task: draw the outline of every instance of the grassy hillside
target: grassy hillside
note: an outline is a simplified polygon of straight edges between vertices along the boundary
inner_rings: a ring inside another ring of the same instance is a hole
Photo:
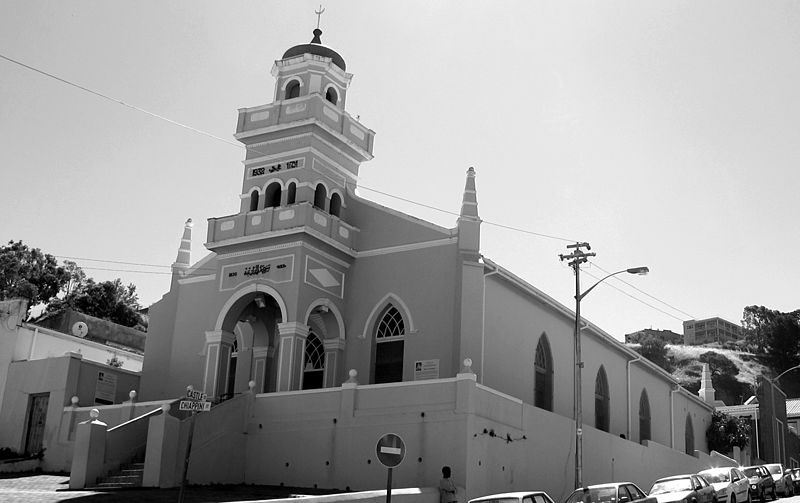
[[[727,406],[741,404],[754,393],[754,385],[758,376],[763,375],[770,375],[768,368],[761,364],[759,355],[745,352],[714,347],[675,345],[666,345],[668,359],[670,366],[668,370],[680,383],[683,387],[695,393],[699,390],[703,362],[699,360],[704,353],[712,352],[727,359],[732,364],[712,365],[712,370],[718,373],[712,377],[717,399],[724,401]],[[725,362],[721,358],[717,357],[715,361]],[[629,345],[636,348],[638,344]]]

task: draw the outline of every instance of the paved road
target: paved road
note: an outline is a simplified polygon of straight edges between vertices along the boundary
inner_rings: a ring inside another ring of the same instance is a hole
[[[43,503],[68,501],[79,503],[100,503],[111,502],[130,503],[146,501],[148,503],[173,503],[178,501],[178,489],[138,489],[115,491],[69,491],[69,475],[19,474],[0,474],[0,503],[26,503],[30,502]],[[242,485],[232,486],[190,486],[185,493],[185,503],[192,503],[252,501],[291,497],[298,494],[298,489],[263,486]],[[302,490],[303,494],[309,494],[309,490]],[[325,494],[323,490],[316,494]]]

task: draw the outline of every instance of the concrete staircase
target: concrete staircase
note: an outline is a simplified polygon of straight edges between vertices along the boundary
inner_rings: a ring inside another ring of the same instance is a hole
[[[132,464],[123,465],[117,473],[110,473],[108,477],[100,479],[94,488],[99,489],[114,489],[137,488],[142,486],[143,475],[144,471],[144,463],[130,463]]]

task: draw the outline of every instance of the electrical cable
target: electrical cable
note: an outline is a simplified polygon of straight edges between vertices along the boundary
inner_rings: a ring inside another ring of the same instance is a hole
[[[150,116],[235,147],[255,152],[262,155],[267,154],[256,149],[215,135],[123,101],[73,82],[4,55],[0,52],[0,58],[93,95]],[[485,220],[480,221],[485,224],[496,227],[539,237],[573,243],[577,240],[541,233]],[[358,188],[370,191],[425,208],[456,216],[461,216],[460,214],[398,196],[363,185],[357,185]],[[60,256],[66,259],[92,261],[104,263],[115,263],[123,265],[133,265],[149,267],[172,267],[161,265],[145,264],[106,260],[70,257]],[[140,271],[91,267],[81,269],[150,274],[172,274],[171,272],[151,271]],[[635,300],[675,319],[682,320],[610,284],[609,285]],[[690,315],[622,280],[617,278],[620,281],[633,288],[637,291],[683,314]],[[601,266],[594,264],[599,269],[605,271]],[[586,273],[593,277],[592,273]]]

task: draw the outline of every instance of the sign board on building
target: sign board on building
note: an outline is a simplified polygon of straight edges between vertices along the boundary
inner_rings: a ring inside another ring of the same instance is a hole
[[[94,400],[94,404],[109,405],[114,404],[117,386],[117,375],[103,371],[99,371],[96,383]]]
[[[252,280],[258,280],[267,283],[279,284],[292,281],[293,275],[294,255],[285,255],[285,256],[266,258],[260,260],[245,262],[223,266],[221,270],[220,287],[221,291],[229,290],[233,289],[246,282]]]
[[[206,400],[207,396],[207,394],[198,390],[190,389],[188,389],[186,395],[188,399],[193,400]]]
[[[415,361],[414,380],[418,380],[439,379],[439,359],[432,359],[428,360]]]

